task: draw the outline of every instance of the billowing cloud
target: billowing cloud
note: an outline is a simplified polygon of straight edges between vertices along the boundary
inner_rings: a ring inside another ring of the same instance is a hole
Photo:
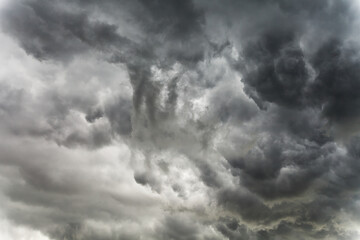
[[[94,239],[201,239],[205,240],[242,239],[355,239],[359,237],[360,189],[360,137],[358,124],[360,115],[359,4],[349,0],[324,0],[314,1],[278,0],[264,1],[144,0],[94,1],[72,0],[58,1],[22,0],[3,3],[0,10],[1,27],[0,78],[0,195],[3,238],[69,240]]]

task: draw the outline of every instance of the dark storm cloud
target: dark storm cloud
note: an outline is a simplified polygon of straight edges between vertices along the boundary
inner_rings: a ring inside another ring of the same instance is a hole
[[[81,1],[67,1],[63,2],[57,1],[51,4],[33,0],[10,4],[6,12],[3,25],[10,34],[15,36],[26,51],[38,58],[43,59],[53,58],[57,59],[68,58],[84,51],[95,49],[108,52],[113,60],[127,63],[136,62],[139,57],[149,60],[155,53],[159,58],[154,61],[174,59],[185,62],[195,62],[202,59],[202,44],[203,38],[201,34],[201,13],[195,9],[191,1],[138,1],[134,2],[122,1],[111,1],[103,5],[93,2],[88,3],[90,10],[94,7],[106,14],[111,8],[118,9],[124,7],[134,15],[135,27],[145,31],[146,36],[141,36],[136,39],[130,39],[120,34],[118,30],[119,26],[93,18],[86,9],[81,10]],[[188,44],[198,44],[197,48]]]
[[[190,240],[199,239],[198,234],[198,226],[196,226],[196,224],[191,223],[192,221],[183,217],[175,216],[170,216],[163,220],[163,226],[160,226],[158,230],[156,230],[160,233],[158,235],[159,239],[180,239],[178,238],[186,239]]]
[[[311,183],[311,181],[319,176],[324,172],[326,172],[328,168],[324,162],[328,154],[332,151],[331,146],[324,146],[322,149],[315,145],[307,145],[300,142],[291,143],[288,139],[281,137],[265,137],[265,139],[260,139],[250,151],[242,158],[228,160],[235,170],[239,169],[242,183],[250,190],[259,194],[266,198],[272,198],[296,195],[306,189]]]
[[[276,228],[257,232],[265,239],[273,239],[281,236],[285,239],[289,237],[294,238],[297,233],[309,238],[320,239],[331,237],[338,239],[352,239],[354,233],[344,231],[336,226],[336,218],[341,211],[350,212],[357,208],[353,200],[357,198],[356,188],[359,182],[358,173],[359,169],[358,162],[359,158],[358,149],[359,141],[358,137],[352,138],[345,146],[341,147],[331,140],[326,143],[318,143],[300,140],[298,136],[290,136],[279,135],[261,138],[255,142],[251,148],[244,156],[228,158],[233,176],[239,176],[239,187],[235,189],[227,189],[219,192],[218,200],[220,205],[224,206],[232,212],[236,212],[242,220],[251,223],[267,225],[272,222],[282,222]],[[275,201],[277,204],[269,206],[267,204]],[[326,228],[318,226],[327,226]]]
[[[358,180],[351,174],[358,171],[352,162],[351,152],[343,156],[332,134],[333,121],[337,122],[357,120],[358,87],[357,62],[359,47],[348,41],[351,31],[350,22],[354,15],[348,2],[344,1],[331,2],[327,1],[299,5],[294,1],[277,1],[272,4],[254,2],[244,5],[244,9],[251,9],[251,14],[260,17],[248,24],[239,23],[240,37],[239,43],[240,57],[236,66],[243,76],[244,90],[265,113],[260,124],[254,123],[254,128],[262,128],[252,132],[256,140],[241,142],[237,145],[233,142],[240,156],[228,156],[229,152],[224,153],[233,175],[239,177],[239,189],[228,191],[220,191],[218,198],[220,205],[238,213],[243,220],[258,223],[283,221],[276,230],[258,232],[260,239],[276,239],[281,236],[293,238],[296,232],[316,239],[330,237],[346,238],[346,234],[329,222],[339,214],[340,207],[350,211],[349,202],[342,197],[335,197],[336,193],[343,192]],[[322,194],[310,194],[314,199],[303,208],[295,198],[308,195],[314,187],[319,188]],[[336,187],[332,184],[323,186],[322,182],[335,181],[344,182],[339,179],[348,179],[345,188]],[[288,205],[284,205],[280,208],[267,206],[267,201],[287,202],[287,199],[294,199]],[[317,226],[327,223],[328,229],[317,230]],[[345,172],[343,168],[349,170],[347,177],[336,175]],[[242,186],[252,194],[241,194]],[[289,218],[295,218],[296,224],[289,224]],[[327,211],[318,210],[320,205]],[[322,35],[314,36],[312,31]],[[248,16],[245,11],[242,16]],[[297,212],[305,211],[303,215]],[[262,8],[256,9],[261,4]],[[228,9],[224,11],[233,12]]]
[[[256,43],[257,46],[247,48],[245,55],[246,61],[250,62],[254,61],[256,67],[256,71],[251,71],[243,77],[246,85],[245,91],[254,99],[261,108],[263,108],[263,101],[273,102],[285,106],[295,107],[300,108],[304,103],[304,92],[309,75],[304,58],[303,54],[299,46],[292,46],[292,36],[282,36],[287,33],[272,31],[266,34],[262,39],[263,43]]]
[[[38,84],[32,88],[11,83],[9,75],[0,86],[0,102],[1,131],[10,141],[0,141],[0,164],[13,170],[16,178],[0,171],[5,180],[6,216],[15,223],[38,229],[56,239],[327,239],[350,239],[357,235],[346,228],[344,218],[349,218],[358,225],[358,200],[360,144],[356,124],[359,118],[360,96],[359,47],[356,42],[358,21],[352,1],[311,0],[231,1],[176,0],[96,1],[72,0],[47,2],[35,0],[9,2],[1,12],[2,30],[13,37],[24,50],[40,62],[27,67],[30,79]],[[112,153],[115,144],[123,153]],[[32,75],[32,67],[41,74]],[[51,70],[39,71],[44,65]]]
[[[317,70],[318,74],[314,82],[312,92],[313,90],[314,99],[317,103],[322,105],[323,109],[324,115],[335,121],[342,121],[351,120],[359,117],[359,113],[360,95],[357,90],[360,86],[359,63],[359,54],[358,47],[353,45],[352,43],[347,44],[342,40],[333,39],[324,44],[315,54],[313,58],[313,67]]]
[[[14,3],[6,13],[6,17],[3,24],[8,31],[17,38],[26,51],[40,59],[67,59],[76,54],[86,50],[90,47],[98,47],[102,46],[106,48],[110,44],[115,44],[128,43],[128,40],[116,34],[116,26],[98,22],[91,22],[85,13],[74,13],[61,10],[61,4],[55,2],[56,8],[51,4],[34,1],[25,1]]]
[[[265,108],[268,102],[291,108],[300,108],[308,106],[312,107],[317,106],[323,110],[323,114],[332,120],[338,121],[352,119],[358,116],[358,94],[353,90],[358,88],[357,58],[358,46],[348,40],[351,22],[355,13],[351,11],[350,2],[344,1],[321,1],[300,5],[294,1],[279,1],[278,4],[269,6],[269,15],[261,18],[254,23],[255,30],[244,37],[242,55],[245,65],[242,70],[246,93],[257,103],[260,108]],[[268,20],[271,24],[263,23]],[[247,27],[244,31],[248,33]],[[274,10],[270,10],[276,6]]]

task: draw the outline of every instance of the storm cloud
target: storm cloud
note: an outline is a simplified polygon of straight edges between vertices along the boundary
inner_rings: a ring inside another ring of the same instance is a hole
[[[242,239],[246,240],[317,239],[356,239],[360,237],[360,134],[358,125],[360,120],[360,3],[356,0],[240,0],[117,0],[99,1],[69,0],[59,1],[24,0],[16,1],[2,0],[0,4],[1,47],[0,56],[0,200],[0,239],[15,239],[77,240],[86,239],[145,239],[202,240]]]

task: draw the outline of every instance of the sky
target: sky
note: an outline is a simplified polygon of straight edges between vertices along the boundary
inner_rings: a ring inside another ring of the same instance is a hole
[[[333,240],[360,240],[360,2],[355,0],[54,0],[0,0],[0,240],[305,240],[320,239]]]

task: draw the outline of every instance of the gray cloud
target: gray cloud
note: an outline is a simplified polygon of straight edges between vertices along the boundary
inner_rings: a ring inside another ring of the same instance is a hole
[[[33,231],[38,231],[52,239],[250,239],[355,239],[358,235],[360,150],[359,129],[359,47],[357,43],[360,7],[350,0],[290,1],[281,0],[263,1],[144,0],[98,1],[71,0],[47,2],[35,0],[24,0],[4,3],[0,13],[2,31],[0,37],[4,45],[0,60],[4,67],[0,72],[0,159],[1,171],[0,198],[4,203],[0,210],[13,229],[25,227]]]

